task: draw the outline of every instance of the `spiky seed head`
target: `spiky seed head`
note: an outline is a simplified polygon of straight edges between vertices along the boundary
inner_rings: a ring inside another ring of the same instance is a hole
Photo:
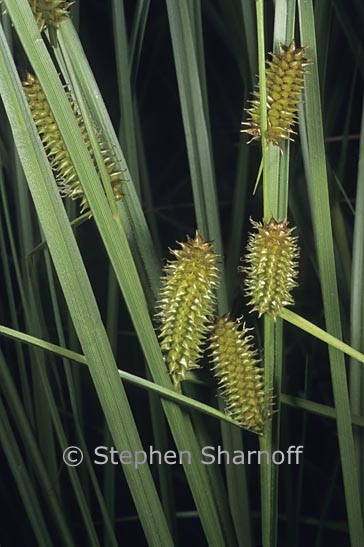
[[[160,328],[159,336],[162,351],[164,355],[168,370],[175,388],[180,389],[180,382],[184,379],[187,372],[198,367],[198,361],[202,353],[202,346],[208,327],[208,323],[214,312],[216,304],[216,291],[219,279],[219,272],[218,268],[219,256],[212,249],[212,242],[204,241],[197,230],[194,239],[187,237],[187,242],[178,244],[182,247],[178,250],[169,249],[176,259],[168,262],[164,268],[165,272],[157,305]]]
[[[260,223],[251,221],[255,231],[249,237],[245,261],[247,265],[238,269],[246,273],[245,284],[245,293],[250,299],[249,303],[260,316],[265,313],[275,317],[279,315],[283,307],[294,304],[294,300],[291,295],[291,291],[297,284],[296,280],[298,273],[297,269],[298,265],[299,249],[297,245],[297,237],[292,236],[293,228],[289,228],[286,220],[277,221],[272,217],[269,222]]]
[[[57,46],[57,41],[56,32],[59,27],[60,23],[69,18],[69,9],[74,2],[71,2],[59,0],[29,0],[30,6],[36,20],[40,32],[48,29],[50,30],[52,46]]]
[[[225,412],[240,425],[259,434],[263,433],[265,424],[272,414],[272,395],[265,392],[264,387],[263,371],[259,364],[256,351],[253,344],[253,338],[249,333],[250,329],[246,328],[239,320],[233,321],[227,315],[217,319],[213,328],[210,340],[210,349],[213,365],[213,370],[226,405]]]
[[[292,135],[296,133],[293,129],[297,119],[297,111],[300,92],[303,87],[305,68],[308,64],[304,56],[306,47],[296,47],[294,39],[289,46],[280,45],[278,53],[271,53],[272,60],[267,63],[266,74],[267,108],[268,127],[266,135],[267,142],[280,147],[284,139],[293,140]],[[241,131],[253,136],[250,142],[261,138],[260,117],[260,96],[259,87],[253,92],[254,100],[250,101],[251,107],[245,109],[249,116],[248,121],[241,123],[249,127]]]
[[[69,18],[69,9],[74,2],[69,2],[61,0],[29,0],[29,3],[38,25],[40,32],[51,26],[58,28],[60,23],[68,18]]]
[[[25,79],[22,83],[34,121],[61,191],[62,196],[74,199],[81,198],[80,213],[88,209],[88,203],[69,153],[56,123],[48,102],[38,80],[35,76],[28,73]],[[121,171],[116,169],[117,162],[101,139],[97,137],[100,149],[116,201],[122,198],[121,187],[124,181],[121,176]],[[94,162],[95,168],[99,172],[90,140],[84,122],[77,105],[68,91],[67,95],[87,149]]]

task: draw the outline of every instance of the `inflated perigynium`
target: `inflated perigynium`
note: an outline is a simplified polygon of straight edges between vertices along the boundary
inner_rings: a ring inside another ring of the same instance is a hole
[[[289,228],[286,220],[277,221],[272,217],[269,222],[259,223],[252,221],[255,232],[250,234],[247,247],[247,253],[245,258],[246,266],[238,269],[246,273],[245,284],[245,291],[250,300],[249,304],[261,315],[265,313],[275,317],[279,315],[283,307],[294,304],[294,300],[291,295],[291,291],[297,284],[296,280],[298,273],[297,269],[298,265],[299,249],[297,245],[297,237],[292,236],[293,228]]]
[[[69,18],[69,8],[75,2],[70,2],[59,0],[28,0],[37,23],[38,27],[41,32],[49,28],[51,35],[51,41],[53,46],[57,46],[56,32],[61,22]]]
[[[74,199],[81,199],[80,207],[81,213],[88,209],[88,203],[67,149],[44,93],[36,77],[28,73],[26,78],[23,82],[23,88],[26,95],[33,118],[57,181],[62,196]],[[122,197],[121,187],[124,181],[121,177],[121,171],[116,169],[117,163],[110,152],[98,137],[98,143],[108,175],[115,199],[119,201]],[[90,140],[82,117],[77,106],[69,92],[68,97],[87,149],[94,162],[95,168],[99,172]]]
[[[257,353],[253,345],[253,338],[248,332],[252,329],[248,329],[238,321],[231,321],[228,315],[217,319],[212,332],[210,343],[210,350],[213,363],[213,370],[226,405],[225,412],[240,425],[259,434],[263,433],[264,425],[272,414],[272,398],[270,394],[266,395],[264,389],[263,372],[259,365]]]
[[[267,106],[267,120],[268,126],[266,136],[267,142],[280,147],[284,139],[292,140],[293,128],[297,120],[297,111],[300,92],[303,86],[305,68],[308,63],[304,56],[306,47],[296,48],[294,39],[289,46],[280,45],[278,53],[271,54],[272,60],[267,63],[266,74]],[[260,93],[259,85],[257,90],[253,92],[255,99],[250,102],[252,106],[246,110],[249,116],[248,122],[241,122],[249,128],[241,131],[253,136],[251,141],[260,139],[261,135],[260,118]]]
[[[218,285],[219,273],[218,267],[219,257],[212,249],[212,242],[204,241],[198,231],[193,239],[188,237],[186,243],[179,243],[181,250],[170,250],[176,260],[170,261],[165,266],[165,276],[162,280],[162,285],[157,306],[158,311],[157,316],[161,322],[159,335],[161,347],[169,373],[175,388],[180,390],[180,382],[185,379],[186,372],[198,367],[198,361],[202,354],[202,348],[208,328],[208,324],[215,310],[216,302],[216,290]]]

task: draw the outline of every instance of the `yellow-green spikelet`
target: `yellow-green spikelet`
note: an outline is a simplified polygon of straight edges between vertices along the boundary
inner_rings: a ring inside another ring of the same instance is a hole
[[[69,8],[75,2],[70,2],[59,0],[28,0],[40,31],[41,32],[49,28],[52,45],[56,47],[57,43],[56,32],[61,22],[69,18]]]
[[[288,228],[287,220],[277,221],[272,217],[269,222],[260,223],[251,221],[256,231],[249,236],[245,261],[248,266],[239,268],[246,273],[245,285],[246,295],[251,298],[249,303],[260,316],[266,312],[274,317],[280,314],[283,307],[294,304],[291,291],[297,284],[296,280],[298,273],[297,268],[298,264],[299,250],[297,243],[297,238],[291,235],[294,228]]]
[[[27,97],[30,109],[35,123],[60,189],[63,196],[75,199],[80,198],[81,202],[80,207],[81,213],[88,209],[88,203],[68,152],[43,91],[36,77],[28,73],[23,83],[23,88]],[[115,199],[118,200],[122,198],[121,187],[124,181],[121,177],[121,171],[115,169],[117,163],[103,143],[98,138],[100,149],[109,177],[110,183],[112,187]],[[68,92],[68,97],[86,146],[90,155],[94,160],[96,170],[98,170],[91,143],[88,137],[87,131],[82,117],[75,102]]]
[[[264,391],[263,371],[259,365],[256,351],[253,346],[253,337],[247,333],[252,329],[248,329],[238,321],[232,321],[227,315],[217,319],[211,336],[210,345],[214,373],[218,380],[218,384],[226,404],[225,412],[240,425],[260,434],[264,429],[264,425],[272,414],[272,397]]]
[[[212,243],[203,240],[197,230],[194,239],[188,237],[186,243],[179,243],[182,249],[169,251],[177,258],[173,261],[169,261],[165,267],[166,276],[162,279],[162,286],[157,307],[160,311],[157,315],[161,322],[159,337],[163,354],[174,385],[178,390],[187,372],[198,367],[197,363],[202,353],[202,346],[208,327],[208,323],[214,312],[216,304],[216,292],[219,274],[218,267],[219,257],[212,249]]]
[[[297,109],[300,92],[303,86],[305,68],[308,63],[304,56],[306,47],[296,48],[294,39],[289,46],[280,45],[278,53],[272,53],[272,60],[267,63],[266,76],[268,130],[266,134],[267,142],[280,147],[283,139],[292,140],[293,127],[297,120]],[[260,139],[261,134],[260,121],[260,94],[259,89],[253,92],[255,99],[251,101],[252,107],[245,110],[249,115],[248,121],[241,123],[250,127],[241,131],[252,135],[251,141]]]
[[[39,30],[42,31],[51,26],[58,28],[60,23],[68,18],[69,18],[69,8],[75,2],[69,2],[61,0],[29,0],[29,3],[38,25]]]

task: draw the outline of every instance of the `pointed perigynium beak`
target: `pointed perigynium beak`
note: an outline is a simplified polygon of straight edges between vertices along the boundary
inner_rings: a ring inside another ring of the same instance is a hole
[[[23,83],[23,87],[36,126],[44,147],[62,196],[74,199],[81,199],[80,212],[88,211],[88,203],[69,153],[56,123],[48,102],[38,80],[35,76],[28,73]],[[98,136],[95,129],[95,133],[103,160],[107,171],[115,200],[122,199],[121,185],[125,182],[121,176],[121,171],[116,169],[117,163],[115,159]],[[86,146],[97,170],[98,168],[91,143],[82,117],[78,107],[70,93],[66,92]]]
[[[238,321],[231,321],[228,315],[216,320],[210,340],[210,351],[213,363],[213,371],[218,380],[218,384],[223,398],[226,404],[225,412],[240,425],[257,433],[263,433],[265,424],[272,414],[272,396],[266,394],[264,388],[263,371],[259,364],[257,352],[254,348],[254,341],[247,328]]]
[[[299,249],[297,243],[297,237],[292,236],[293,228],[288,228],[287,220],[277,221],[273,218],[267,223],[263,222],[263,224],[252,221],[255,232],[250,234],[247,247],[247,253],[244,260],[246,266],[239,268],[246,276],[244,282],[246,296],[250,298],[249,304],[260,316],[266,313],[274,317],[278,317],[283,307],[294,304],[291,290],[297,285]]]
[[[219,280],[218,262],[220,258],[212,249],[212,243],[203,240],[198,230],[194,239],[188,238],[186,243],[180,243],[181,249],[177,250],[170,250],[176,259],[167,263],[157,306],[158,312],[157,317],[160,321],[159,337],[161,347],[169,373],[176,389],[180,389],[180,382],[184,380],[185,376],[188,371],[198,367],[198,362],[202,354],[202,346],[208,330],[208,325],[214,313],[216,304],[216,291]]]
[[[297,112],[300,92],[303,87],[305,68],[308,64],[304,56],[306,47],[296,48],[294,39],[289,46],[281,45],[278,53],[271,53],[272,60],[267,62],[266,75],[266,90],[267,118],[268,126],[266,136],[267,142],[281,148],[283,140],[292,140],[295,133],[293,128],[297,120]],[[247,121],[241,123],[248,128],[241,131],[253,136],[250,142],[261,138],[260,117],[260,104],[261,100],[259,87],[253,93],[254,99],[250,101],[251,107],[245,110],[249,116]]]

